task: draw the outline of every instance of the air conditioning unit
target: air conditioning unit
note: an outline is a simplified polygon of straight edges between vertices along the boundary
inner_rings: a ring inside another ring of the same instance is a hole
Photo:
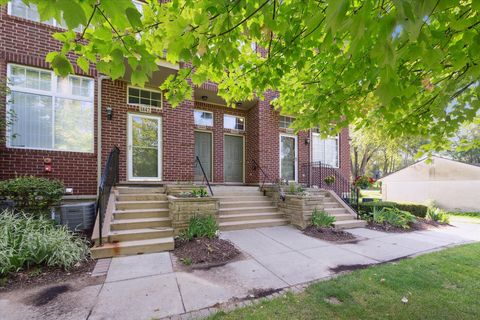
[[[95,202],[85,202],[83,203],[79,203],[62,205],[55,215],[55,220],[59,223],[67,226],[71,230],[76,232],[80,231],[83,232],[87,232],[92,230],[95,222]]]

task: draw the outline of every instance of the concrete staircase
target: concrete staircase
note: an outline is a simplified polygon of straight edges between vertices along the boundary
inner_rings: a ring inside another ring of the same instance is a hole
[[[273,203],[271,198],[264,196],[257,186],[213,186],[214,197],[219,199],[220,204],[219,217],[219,222],[220,230],[224,231],[276,226],[290,224],[284,213],[279,211],[277,207]]]
[[[327,192],[323,193],[324,199],[323,206],[324,204],[324,211],[336,218],[336,221],[333,226],[337,229],[345,229],[363,227],[366,225],[366,221],[356,219],[356,217],[350,213],[343,202],[341,203]]]
[[[115,195],[115,206],[110,224],[110,231],[107,238],[107,242],[100,247],[96,247],[92,248],[92,254],[94,258],[100,258],[117,256],[122,255],[129,255],[170,250],[174,249],[173,231],[169,214],[167,197],[163,187],[137,187],[121,186],[116,188]]]

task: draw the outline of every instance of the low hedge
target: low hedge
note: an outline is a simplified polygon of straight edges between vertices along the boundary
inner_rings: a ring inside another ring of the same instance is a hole
[[[404,211],[410,212],[412,214],[418,217],[424,218],[427,213],[428,207],[424,205],[412,204],[401,203],[382,201],[376,202],[368,202],[359,204],[359,209],[360,213],[369,215],[373,212],[374,208],[381,209],[385,207],[390,208],[394,207]]]

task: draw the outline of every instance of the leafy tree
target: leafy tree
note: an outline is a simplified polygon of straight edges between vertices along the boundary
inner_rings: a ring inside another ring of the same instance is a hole
[[[459,131],[455,135],[453,139],[453,145],[454,149],[446,152],[446,154],[456,160],[457,160],[472,164],[480,164],[480,118],[478,118],[473,122],[462,125]]]
[[[193,92],[189,81],[197,85],[209,80],[219,84],[219,93],[232,107],[236,101],[263,97],[269,90],[279,91],[273,105],[296,117],[295,129],[308,128],[321,124],[322,133],[326,135],[359,120],[362,127],[377,127],[390,136],[411,135],[429,137],[429,151],[441,150],[463,122],[472,120],[480,109],[478,80],[480,75],[480,0],[328,0],[324,1],[312,0],[175,0],[162,4],[155,0],[148,1],[141,14],[129,0],[23,0],[37,5],[42,19],[63,18],[70,30],[53,35],[64,44],[60,52],[50,53],[47,57],[56,72],[63,75],[73,70],[67,56],[71,51],[79,55],[76,64],[86,71],[90,63],[96,64],[99,71],[115,79],[124,76],[126,62],[132,70],[131,83],[142,86],[157,68],[157,61],[164,58],[172,63],[185,62],[177,73],[168,77],[161,87],[174,107]],[[87,26],[81,34],[70,31],[80,25]],[[364,104],[366,98],[376,100],[375,104]]]

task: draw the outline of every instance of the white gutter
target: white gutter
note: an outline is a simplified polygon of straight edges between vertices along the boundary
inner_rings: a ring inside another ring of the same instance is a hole
[[[100,183],[102,172],[102,142],[101,144],[102,138],[102,81],[110,77],[103,75],[99,75],[97,78],[97,187]],[[97,196],[98,194],[98,187],[97,189]]]

